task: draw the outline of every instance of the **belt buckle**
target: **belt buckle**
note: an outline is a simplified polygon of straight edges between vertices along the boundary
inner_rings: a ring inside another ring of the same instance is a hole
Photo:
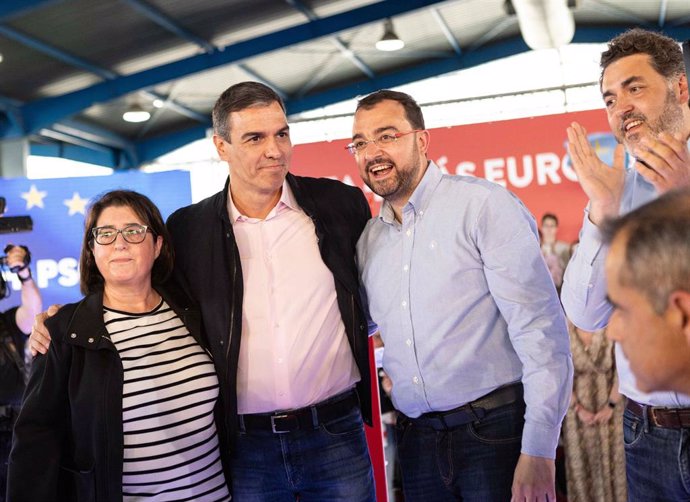
[[[654,426],[659,427],[663,427],[659,422],[657,416],[656,411],[653,406],[652,408],[651,405],[648,409],[648,414]]]
[[[282,419],[287,418],[291,415],[286,414],[282,414],[280,415],[271,415],[270,418],[271,424],[271,428],[272,432],[278,434],[288,433],[291,431],[287,430],[277,430],[276,427],[276,419]]]

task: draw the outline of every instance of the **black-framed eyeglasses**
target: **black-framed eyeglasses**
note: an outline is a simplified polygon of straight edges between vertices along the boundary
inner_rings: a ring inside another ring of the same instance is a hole
[[[117,235],[121,234],[126,242],[133,244],[137,244],[142,242],[145,240],[147,231],[149,231],[147,225],[134,224],[130,224],[120,229],[110,226],[95,227],[91,230],[95,242],[101,245],[110,245],[117,239]]]
[[[424,131],[422,130],[413,130],[408,132],[384,133],[374,139],[370,140],[358,139],[349,144],[345,148],[353,155],[362,152],[372,143],[380,147],[390,146],[398,140],[401,137],[414,133]]]

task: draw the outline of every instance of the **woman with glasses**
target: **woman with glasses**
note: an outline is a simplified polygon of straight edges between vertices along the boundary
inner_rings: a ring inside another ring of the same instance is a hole
[[[175,500],[214,501],[229,499],[222,459],[228,448],[219,444],[214,411],[220,410],[218,380],[200,329],[200,316],[180,293],[162,287],[172,269],[173,253],[168,234],[158,210],[148,198],[135,192],[120,190],[104,194],[91,205],[87,216],[80,260],[81,290],[86,296],[78,303],[67,305],[45,322],[53,339],[47,355],[36,358],[15,430],[9,470],[8,501],[86,500],[90,501]]]

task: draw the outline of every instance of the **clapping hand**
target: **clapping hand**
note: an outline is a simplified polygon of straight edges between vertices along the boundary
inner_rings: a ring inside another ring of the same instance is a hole
[[[615,215],[618,213],[624,185],[624,165],[625,157],[623,145],[618,144],[614,152],[613,166],[609,166],[599,159],[593,147],[589,142],[586,129],[574,121],[567,130],[568,140],[568,150],[572,165],[577,175],[579,183],[590,200],[590,220],[597,225],[606,217]]]
[[[690,154],[686,141],[679,136],[675,136],[662,131],[657,137],[643,136],[635,146],[632,153],[636,158],[635,168],[637,172],[653,185],[661,195],[671,189],[690,186]]]

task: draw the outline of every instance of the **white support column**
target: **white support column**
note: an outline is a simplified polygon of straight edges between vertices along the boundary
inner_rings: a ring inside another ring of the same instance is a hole
[[[28,139],[20,138],[22,139],[13,139],[0,141],[0,178],[14,178],[27,176],[27,160],[29,149],[29,144]]]

